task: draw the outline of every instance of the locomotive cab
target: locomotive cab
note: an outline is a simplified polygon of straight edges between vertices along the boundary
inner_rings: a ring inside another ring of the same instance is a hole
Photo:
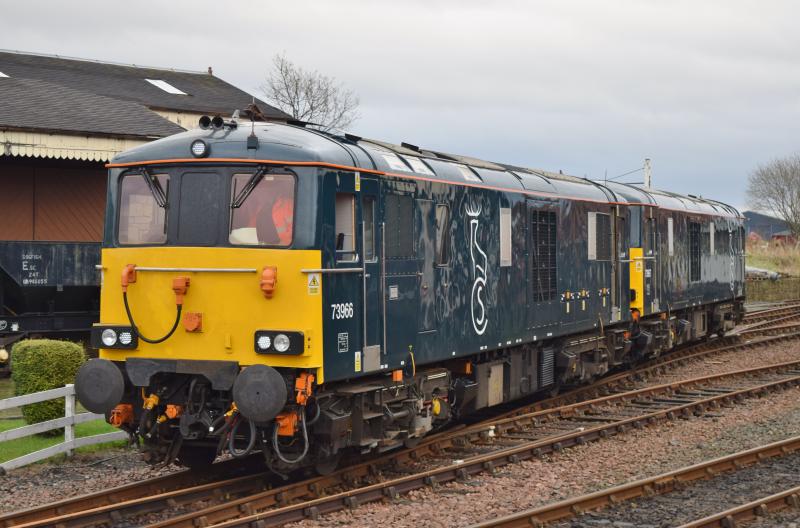
[[[319,172],[316,168],[219,161],[207,163],[203,158],[174,160],[167,156],[165,160],[110,168],[108,205],[102,257],[101,322],[92,329],[92,345],[101,350],[100,359],[90,361],[79,373],[77,384],[80,401],[92,411],[105,413],[110,422],[153,442],[145,456],[153,462],[177,458],[187,464],[213,460],[222,439],[229,438],[232,451],[250,450],[257,437],[255,423],[272,425],[276,420],[283,426],[282,434],[294,435],[305,418],[296,408],[310,394],[312,384],[324,382],[322,367],[322,277],[313,271],[322,268],[320,237]],[[219,131],[197,132],[206,148],[220,150],[231,147]],[[230,429],[243,422],[233,434],[208,435],[215,430]],[[182,137],[183,148],[194,139]]]

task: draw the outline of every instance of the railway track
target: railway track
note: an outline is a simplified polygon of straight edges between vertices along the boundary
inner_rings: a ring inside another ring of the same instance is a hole
[[[665,358],[656,359],[632,371],[612,375],[590,386],[582,387],[561,396],[521,406],[472,425],[430,436],[414,448],[391,453],[372,461],[347,468],[331,475],[274,488],[275,480],[271,474],[250,470],[233,477],[217,468],[217,480],[198,485],[191,485],[191,474],[187,472],[65,501],[33,509],[0,516],[0,526],[85,526],[117,523],[120,519],[167,511],[178,512],[191,506],[225,503],[239,507],[238,516],[260,508],[285,506],[294,501],[318,498],[332,488],[357,485],[366,479],[372,478],[381,466],[413,463],[421,458],[438,456],[446,450],[463,449],[471,444],[493,438],[493,442],[506,441],[516,442],[510,432],[524,424],[540,424],[562,415],[568,418],[592,406],[588,398],[609,404],[637,394],[644,397],[645,392],[625,390],[636,380],[712,354],[765,346],[799,338],[800,332],[742,341],[743,337],[728,337],[686,347]],[[247,502],[246,497],[260,495],[264,498],[253,505]],[[672,388],[660,386],[661,391],[676,390],[673,383]],[[309,515],[316,515],[320,511],[311,509]],[[560,431],[550,431],[549,435],[559,435]],[[214,520],[207,517],[199,525]],[[212,517],[222,515],[215,510]],[[571,427],[581,427],[572,422]]]
[[[792,508],[796,510],[800,508],[800,486],[795,486],[785,490],[762,497],[757,499],[691,522],[683,524],[680,528],[734,528],[742,522],[750,521],[762,517],[767,517],[772,514]]]
[[[739,472],[765,464],[778,462],[787,457],[800,458],[800,435],[788,439],[747,450],[666,473],[588,494],[530,509],[475,525],[473,528],[495,528],[540,527],[550,523],[572,519],[581,515],[606,509],[621,509],[631,501],[636,501],[636,509],[646,512],[648,498],[683,490],[687,485]],[[798,487],[745,504],[684,525],[680,528],[718,526],[729,528],[735,527],[736,516],[745,517],[756,512],[765,513],[771,507],[777,510],[781,500],[787,505],[798,505]],[[624,510],[627,520],[637,521],[632,507]],[[769,468],[764,468],[768,474],[773,468]]]
[[[563,408],[541,411],[524,417],[513,417],[488,429],[460,431],[458,442],[452,435],[429,445],[428,461],[439,458],[440,466],[378,482],[372,483],[379,470],[374,462],[343,470],[334,475],[280,488],[199,510],[151,525],[160,528],[173,527],[215,526],[222,528],[253,526],[276,526],[373,501],[396,497],[411,490],[455,480],[465,480],[474,474],[486,471],[492,472],[501,466],[593,441],[666,420],[702,414],[753,396],[800,385],[800,361],[785,364],[707,377],[612,395]],[[450,446],[457,451],[455,456],[465,459],[453,464],[453,456],[444,452]],[[325,495],[330,490],[350,486],[346,491]],[[418,452],[410,461],[418,461],[422,453]]]
[[[255,472],[261,460],[261,457],[251,457],[245,460],[228,460],[213,465],[207,472],[202,475],[186,470],[120,486],[100,492],[88,494],[14,512],[0,514],[0,528],[13,527],[37,521],[57,518],[61,516],[90,510],[149,496],[156,496],[201,485],[209,486],[220,481],[246,479]]]
[[[773,319],[784,316],[800,313],[800,304],[790,304],[784,306],[751,312],[745,314],[743,321],[744,324],[753,323],[761,321]]]

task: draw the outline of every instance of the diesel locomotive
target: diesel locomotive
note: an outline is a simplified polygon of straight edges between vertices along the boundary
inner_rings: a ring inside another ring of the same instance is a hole
[[[412,443],[455,418],[489,406],[591,380],[610,370],[660,355],[677,345],[731,330],[742,317],[744,297],[744,228],[738,211],[720,202],[617,183],[606,183],[359,137],[327,133],[299,123],[229,122],[202,118],[201,127],[121,153],[110,163],[106,220],[101,262],[101,322],[92,328],[92,343],[101,353],[82,367],[75,382],[81,403],[136,438],[147,462],[204,466],[226,451],[238,457],[258,450],[276,472],[308,465],[322,471],[332,468],[341,454],[387,450]]]

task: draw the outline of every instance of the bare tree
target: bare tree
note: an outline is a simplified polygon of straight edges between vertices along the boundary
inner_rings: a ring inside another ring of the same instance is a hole
[[[273,58],[272,68],[261,88],[266,101],[299,120],[321,125],[325,129],[344,129],[358,119],[357,109],[359,105],[359,100],[356,94],[331,77],[324,75],[317,71],[308,71],[296,65],[282,54],[276,54]]]
[[[771,212],[782,219],[787,223],[790,230],[795,236],[800,236],[800,155],[793,155],[782,158],[778,158],[766,164],[758,166],[749,176],[747,192],[750,204],[753,208]]]

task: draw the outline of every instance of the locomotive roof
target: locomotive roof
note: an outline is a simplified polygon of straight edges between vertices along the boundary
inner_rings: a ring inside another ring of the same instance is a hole
[[[236,128],[210,129],[195,129],[145,144],[117,155],[109,167],[131,166],[145,163],[222,161],[227,162],[255,163],[260,161],[283,162],[289,165],[317,165],[395,175],[412,179],[442,181],[459,185],[494,188],[533,195],[539,198],[566,198],[605,203],[634,203],[674,210],[719,216],[741,216],[733,207],[715,201],[693,196],[686,196],[613,182],[601,182],[543,170],[496,163],[465,156],[429,150],[405,143],[398,145],[347,134],[340,136],[293,124],[241,121]],[[209,158],[192,158],[189,148],[195,139],[202,139],[210,146]],[[253,132],[258,138],[258,149],[247,149],[247,139]]]

